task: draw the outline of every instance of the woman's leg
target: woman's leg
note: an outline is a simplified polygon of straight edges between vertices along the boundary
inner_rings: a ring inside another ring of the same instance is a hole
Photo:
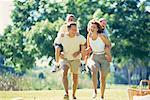
[[[107,74],[102,70],[101,69],[100,76],[100,82],[101,80],[100,88],[101,94],[101,98],[104,98],[104,94],[106,85],[106,78]]]
[[[94,99],[97,95],[97,68],[94,66],[92,66],[92,76],[93,86],[94,92],[93,97]]]

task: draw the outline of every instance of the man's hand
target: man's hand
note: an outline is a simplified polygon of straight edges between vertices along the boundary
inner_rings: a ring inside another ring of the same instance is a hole
[[[76,51],[78,52],[73,53],[73,57],[75,58],[76,57],[80,54],[80,51]]]

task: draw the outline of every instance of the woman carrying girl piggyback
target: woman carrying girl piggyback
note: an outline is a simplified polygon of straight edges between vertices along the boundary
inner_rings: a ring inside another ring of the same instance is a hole
[[[101,93],[101,98],[100,96],[101,100],[105,99],[104,98],[104,94],[106,82],[105,83],[106,77],[108,74],[110,70],[109,65],[109,61],[107,59],[107,55],[109,55],[110,51],[105,48],[110,47],[110,42],[106,36],[102,34],[103,30],[100,25],[95,19],[93,22],[92,20],[89,26],[89,32],[87,36],[87,54],[91,54],[88,52],[92,52],[92,54],[87,62],[87,63],[90,68],[92,72],[92,78],[94,91],[93,98],[96,98],[97,94],[97,72],[100,71],[100,79],[101,83],[100,87]]]

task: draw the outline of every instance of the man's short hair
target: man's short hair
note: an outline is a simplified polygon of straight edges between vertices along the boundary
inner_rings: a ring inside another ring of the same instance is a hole
[[[71,22],[67,23],[67,28],[70,29],[72,25],[75,25],[76,27],[76,22]]]

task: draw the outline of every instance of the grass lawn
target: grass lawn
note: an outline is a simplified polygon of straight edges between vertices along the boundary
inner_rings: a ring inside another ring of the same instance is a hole
[[[64,90],[49,90],[51,91],[46,90],[44,91],[0,91],[0,100],[63,100]],[[106,89],[105,94],[105,100],[128,100],[128,94],[127,89]],[[91,98],[93,90],[91,89],[78,89],[77,92],[77,100],[92,100],[92,98]],[[98,96],[95,100],[99,100],[100,92],[100,90],[98,90],[99,95]],[[71,97],[71,92],[72,92],[70,89],[70,99],[72,100]],[[16,99],[18,98],[23,98],[21,99]]]

